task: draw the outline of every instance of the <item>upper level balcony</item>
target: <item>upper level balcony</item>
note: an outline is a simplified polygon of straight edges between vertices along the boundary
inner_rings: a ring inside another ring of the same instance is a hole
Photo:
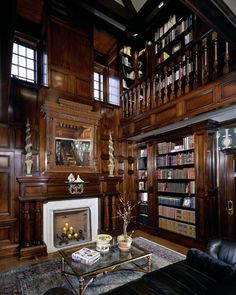
[[[187,120],[204,113],[210,117],[210,112],[236,103],[236,83],[235,60],[235,52],[228,42],[219,37],[215,31],[210,31],[200,39],[192,42],[186,47],[184,51],[177,52],[156,67],[152,74],[143,79],[141,79],[121,95],[122,117],[122,126],[123,136],[127,138],[131,137],[136,138],[136,136],[180,121]]]

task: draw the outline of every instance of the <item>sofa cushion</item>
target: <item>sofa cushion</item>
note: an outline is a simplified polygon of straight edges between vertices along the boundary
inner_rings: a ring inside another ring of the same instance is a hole
[[[159,293],[167,295],[191,295],[204,294],[207,290],[215,285],[216,280],[199,271],[190,265],[185,261],[181,261],[176,263],[172,264],[160,269],[149,273],[143,276],[142,279],[159,294]]]
[[[233,242],[229,240],[223,240],[220,247],[218,255],[218,258],[225,262],[226,263],[230,264],[236,267],[236,246],[235,241]]]
[[[162,295],[166,294],[161,292],[157,292],[157,290],[153,289],[151,285],[147,282],[146,282],[141,278],[136,280],[135,280],[125,284],[125,285],[118,287],[109,291],[105,293],[102,294],[105,295],[148,295]]]
[[[233,266],[213,257],[206,253],[194,248],[193,248],[188,251],[187,256],[187,263],[205,274],[214,278],[219,281],[222,281],[229,278],[235,272],[235,268]]]

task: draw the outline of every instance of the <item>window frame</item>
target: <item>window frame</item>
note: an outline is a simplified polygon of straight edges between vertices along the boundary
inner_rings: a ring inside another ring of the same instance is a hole
[[[11,77],[14,78],[18,79],[21,81],[37,85],[39,81],[39,72],[38,65],[39,55],[36,42],[32,42],[27,40],[22,40],[21,38],[15,37],[13,43],[12,57],[11,68]],[[31,78],[27,75],[27,71],[32,71],[33,73],[33,78]],[[33,50],[33,55],[34,56],[30,57],[27,52],[29,50]],[[22,69],[26,70],[25,71],[25,75],[21,75],[20,71]],[[15,66],[17,70],[17,74],[13,72],[12,68]],[[20,59],[25,61],[25,65],[20,64]],[[20,48],[23,48],[25,51],[25,53],[19,52]],[[14,52],[14,47],[16,43],[17,48],[17,52]],[[34,65],[32,67],[28,66],[28,62],[30,62]],[[14,60],[14,57],[16,57],[17,61],[15,64]]]

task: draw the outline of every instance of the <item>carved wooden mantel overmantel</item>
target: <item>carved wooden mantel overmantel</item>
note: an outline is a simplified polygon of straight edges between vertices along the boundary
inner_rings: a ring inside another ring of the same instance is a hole
[[[27,257],[47,255],[47,248],[43,240],[43,203],[51,201],[62,200],[68,200],[82,198],[100,198],[101,210],[100,214],[101,218],[101,232],[110,232],[115,230],[118,228],[117,219],[112,217],[116,216],[116,208],[120,194],[120,185],[124,178],[118,176],[112,177],[102,175],[97,173],[89,174],[81,174],[81,178],[86,181],[84,188],[84,192],[80,195],[72,195],[69,193],[67,181],[67,174],[61,173],[60,175],[52,176],[35,176],[29,177],[27,176],[17,177],[20,187],[19,195],[20,207],[20,257],[24,258]]]
[[[45,131],[40,133],[40,149],[45,151],[44,156],[42,155],[40,162],[40,170],[46,173],[51,172],[55,172],[76,171],[88,173],[90,172],[94,173],[98,172],[99,163],[98,162],[98,149],[97,145],[98,139],[98,128],[100,117],[100,112],[94,111],[92,106],[74,102],[63,99],[58,99],[58,102],[50,101],[46,101],[44,105],[41,108],[43,116],[41,116],[41,130]],[[78,146],[74,144],[71,148],[70,144],[78,142],[84,144],[83,148],[87,146],[87,159],[83,161],[82,156],[75,152]],[[73,157],[68,149],[62,153],[60,150],[62,143],[71,149],[73,153]]]

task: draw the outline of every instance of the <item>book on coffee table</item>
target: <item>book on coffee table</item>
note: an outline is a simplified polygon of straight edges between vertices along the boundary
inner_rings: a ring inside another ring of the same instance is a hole
[[[73,253],[72,254],[72,259],[76,261],[80,261],[82,263],[88,264],[92,264],[99,260],[100,256],[100,252],[87,248],[83,248]]]

